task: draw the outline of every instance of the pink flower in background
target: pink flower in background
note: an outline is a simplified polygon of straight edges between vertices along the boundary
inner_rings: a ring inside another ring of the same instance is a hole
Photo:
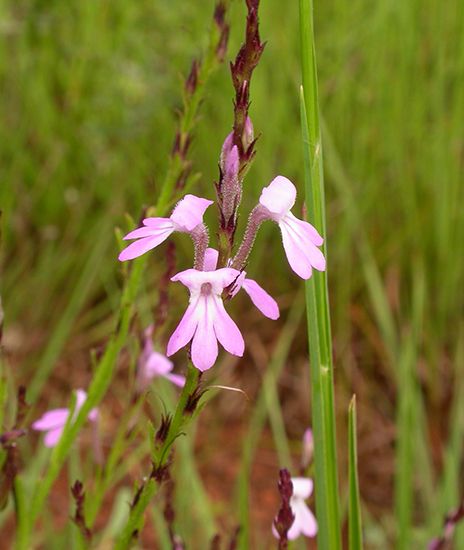
[[[301,460],[302,468],[308,467],[311,462],[313,457],[314,447],[314,442],[313,433],[311,428],[307,428],[304,433],[303,438],[303,443]]]
[[[125,236],[123,240],[129,240],[136,239],[136,242],[132,243],[121,252],[118,257],[120,261],[130,260],[142,255],[162,243],[175,231],[187,233],[192,233],[197,226],[203,223],[203,216],[206,210],[214,202],[209,200],[188,194],[177,204],[169,218],[164,218],[150,217],[143,220],[144,227],[139,228],[132,231]]]
[[[46,447],[53,447],[58,443],[69,415],[69,409],[65,408],[59,408],[44,413],[41,418],[40,418],[31,425],[34,430],[46,432],[44,443]],[[87,397],[86,391],[79,389],[76,392],[76,403],[74,413],[74,418],[76,417]],[[90,411],[87,419],[91,421],[96,421],[98,416],[98,410],[95,408]]]
[[[236,324],[225,310],[221,296],[224,289],[232,283],[239,275],[239,271],[229,268],[223,268],[213,271],[200,271],[193,269],[188,269],[172,277],[171,281],[179,281],[189,289],[190,293],[189,305],[182,319],[168,342],[167,355],[170,356],[186,345],[192,340],[191,355],[194,366],[203,372],[213,366],[218,354],[218,347],[217,340],[231,354],[242,357],[244,350],[244,341],[241,333]]]
[[[307,279],[311,278],[313,268],[324,272],[326,265],[325,258],[321,251],[317,248],[323,244],[323,239],[312,225],[295,217],[291,211],[296,199],[296,188],[290,180],[282,176],[277,176],[269,185],[263,189],[259,201],[261,205],[267,212],[269,218],[278,223],[281,231],[284,249],[289,263],[294,272],[302,278]]]
[[[267,317],[274,320],[278,319],[280,315],[278,304],[256,281],[246,278],[246,272],[242,271],[236,279],[231,294],[232,298],[243,288],[250,298],[255,306]],[[218,258],[218,251],[212,248],[208,248],[205,254],[204,269],[207,271],[211,271],[216,269]]]
[[[179,387],[183,387],[185,383],[185,377],[181,375],[172,373],[174,364],[166,357],[162,354],[154,350],[152,338],[153,330],[153,325],[151,325],[144,331],[144,343],[142,351],[138,361],[137,384],[140,391],[154,378],[160,376],[166,378]]]
[[[290,506],[295,518],[287,534],[288,540],[294,540],[301,535],[309,537],[314,537],[317,533],[318,528],[316,519],[311,511],[305,502],[311,494],[313,489],[313,483],[310,478],[300,477],[296,477],[291,479],[293,487],[293,493],[290,499]],[[273,533],[276,538],[280,538],[277,532],[273,524]]]

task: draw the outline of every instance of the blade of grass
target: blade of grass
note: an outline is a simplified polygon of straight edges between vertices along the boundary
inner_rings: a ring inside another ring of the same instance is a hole
[[[357,462],[356,405],[356,397],[354,394],[349,407],[348,425],[349,459],[349,508],[348,512],[349,518],[349,550],[359,550],[363,548],[362,526],[361,517],[360,498],[358,477]]]
[[[104,396],[111,382],[119,353],[126,341],[129,329],[135,299],[140,283],[143,267],[145,263],[144,258],[134,262],[127,284],[122,296],[120,314],[117,330],[111,339],[98,366],[89,388],[87,397],[74,422],[68,421],[63,431],[62,437],[52,452],[48,468],[43,478],[37,480],[31,503],[28,512],[28,521],[18,529],[16,544],[17,549],[25,550],[30,548],[30,536],[36,520],[40,514],[45,501],[52,486],[63,466],[75,440],[80,430],[84,424],[91,409],[97,406]]]
[[[411,328],[405,336],[399,359],[398,406],[397,431],[398,429],[396,461],[395,498],[395,512],[397,527],[397,538],[396,547],[400,550],[406,550],[412,547],[412,519],[414,488],[414,450],[415,435],[421,403],[419,402],[420,396],[415,375],[415,366],[417,362],[419,340],[422,329],[425,294],[425,278],[422,263],[415,261],[416,274],[414,292],[412,299],[412,311]]]
[[[92,284],[98,273],[96,267],[100,258],[104,257],[104,252],[107,248],[109,244],[109,239],[102,237],[110,234],[108,221],[106,219],[94,229],[95,233],[99,238],[95,240],[95,244],[93,249],[89,255],[74,289],[67,306],[63,312],[58,324],[54,329],[39,364],[35,374],[28,386],[28,398],[31,402],[35,402],[54,367],[59,356],[66,342],[76,318],[84,303]]]
[[[319,526],[318,535],[318,548],[334,550],[341,548],[341,542],[336,443],[331,333],[327,281],[327,272],[315,272],[312,278],[306,282],[306,296],[309,346],[311,367],[312,411],[315,454],[315,478],[316,508]],[[300,28],[302,79],[303,83],[300,100],[305,177],[306,203],[311,221],[325,239],[325,209],[321,137],[320,133],[317,76],[313,29],[312,2],[307,0],[300,0]]]
[[[286,323],[281,333],[271,360],[266,371],[265,378],[250,419],[248,431],[243,443],[240,472],[237,483],[239,516],[241,529],[239,537],[239,550],[247,550],[250,546],[250,528],[249,505],[250,477],[253,458],[262,431],[267,417],[266,378],[270,377],[277,379],[285,364],[293,338],[300,324],[304,309],[304,303],[299,292],[296,297],[288,316]]]
[[[185,415],[185,407],[187,402],[198,382],[199,372],[195,367],[189,365],[186,381],[179,398],[175,412],[169,427],[167,436],[156,458],[159,469],[166,464],[169,458],[169,451],[176,438],[178,437],[183,427],[190,418]],[[150,478],[145,484],[140,493],[137,501],[132,507],[127,522],[123,527],[120,535],[114,546],[115,550],[124,550],[130,547],[134,532],[140,529],[143,519],[143,515],[158,487],[156,479]]]

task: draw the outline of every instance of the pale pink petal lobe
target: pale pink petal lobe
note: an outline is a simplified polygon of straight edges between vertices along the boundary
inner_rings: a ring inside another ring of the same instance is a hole
[[[47,432],[44,438],[44,445],[47,447],[54,447],[58,442],[62,434],[64,426],[61,426],[63,427],[55,428]]]
[[[192,361],[195,367],[202,371],[205,371],[213,366],[218,356],[218,348],[216,336],[213,323],[215,315],[214,306],[214,301],[211,296],[200,296],[200,302],[202,305],[200,309],[202,310],[199,316],[197,328],[193,338],[191,351],[192,357]]]
[[[32,429],[39,431],[47,431],[56,428],[64,426],[66,422],[69,412],[67,408],[57,409],[51,410],[43,414],[42,417],[35,421],[32,425]]]
[[[205,254],[203,270],[206,271],[212,271],[216,270],[218,259],[219,253],[216,249],[212,248],[207,248]]]
[[[238,327],[226,311],[221,298],[214,296],[214,304],[216,311],[214,317],[214,331],[217,338],[226,351],[232,354],[240,357],[243,356],[245,344],[244,343],[243,337]]]
[[[150,217],[143,219],[143,225],[155,230],[162,231],[173,228],[173,223],[170,218]]]
[[[251,279],[244,279],[242,286],[249,296],[255,306],[267,317],[274,320],[279,318],[280,314],[278,305],[274,298],[267,293],[257,282]]]
[[[183,387],[185,384],[185,377],[182,375],[172,373],[168,373],[164,375],[167,379],[179,387]]]
[[[300,219],[293,215],[290,211],[287,215],[287,219],[291,220],[300,227],[303,232],[307,234],[308,237],[312,242],[315,246],[320,246],[323,244],[324,240],[315,227],[310,224],[310,223]]]
[[[296,189],[293,183],[287,178],[283,176],[277,176],[269,185],[263,189],[259,200],[260,204],[266,208],[272,214],[274,214],[276,221],[286,214],[294,205],[296,198]]]
[[[312,274],[312,269],[311,264],[307,259],[298,241],[296,241],[294,237],[285,224],[280,224],[283,244],[286,255],[291,268],[297,275],[306,280],[310,278]]]
[[[198,299],[189,305],[182,318],[179,324],[170,338],[167,347],[167,356],[171,356],[188,343],[192,338],[195,332],[198,322],[199,315],[197,311]]]
[[[293,491],[293,496],[299,499],[305,500],[305,499],[309,498],[313,490],[313,482],[311,478],[301,477],[292,477]]]
[[[166,240],[173,231],[172,229],[163,232],[157,235],[143,238],[139,240],[134,242],[127,247],[119,254],[118,259],[121,261],[125,261],[133,259],[142,255],[152,249],[156,247],[160,244]]]
[[[205,210],[214,202],[209,200],[188,194],[178,203],[171,214],[170,219],[178,226],[177,229],[189,232],[193,230],[198,224],[202,223]]]
[[[307,505],[302,501],[298,501],[296,505],[292,505],[292,509],[295,514],[295,523],[298,523],[299,531],[304,535],[308,537],[314,537],[317,533],[318,528],[317,526],[317,522],[313,514]]]
[[[157,376],[164,375],[171,371],[173,367],[173,364],[167,357],[160,353],[155,351],[152,351],[146,362],[144,366],[144,372],[145,376],[151,378]]]

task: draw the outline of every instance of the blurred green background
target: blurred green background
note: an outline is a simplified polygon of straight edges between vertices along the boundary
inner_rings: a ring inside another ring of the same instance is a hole
[[[464,358],[463,166],[464,156],[464,3],[460,0],[315,1],[315,16],[328,208],[329,273],[342,459],[347,405],[352,392],[358,395],[360,433],[359,458],[361,490],[372,548],[381,548],[393,530],[395,448],[420,466],[414,485],[414,515],[420,539],[438,531],[443,513],[459,502],[464,410],[459,402]],[[206,45],[214,2],[96,0],[64,1],[0,0],[0,205],[2,212],[2,294],[5,317],[4,349],[17,383],[32,380],[34,400],[49,375],[53,387],[65,391],[81,382],[91,348],[101,345],[111,329],[120,289],[120,271],[114,227],[128,227],[125,212],[138,219],[143,207],[154,203],[165,171],[175,131],[176,111],[182,104],[182,77]],[[287,175],[303,190],[303,170],[298,97],[300,81],[297,2],[262,0],[261,35],[268,45],[253,80],[251,114],[259,138],[256,159],[247,177],[241,216],[242,228],[263,187],[277,174]],[[190,154],[194,170],[202,174],[193,192],[213,199],[220,145],[232,125],[232,87],[226,62],[209,81]],[[284,317],[301,284],[289,271],[275,228],[270,225],[259,236],[248,271],[280,300]],[[291,405],[298,377],[307,375],[304,324],[300,325],[280,390],[289,438],[298,439],[309,420],[309,404]],[[227,61],[234,57],[243,35],[244,6],[234,0],[230,13],[231,35]],[[253,319],[246,330],[249,343],[261,338],[272,346],[279,326]],[[404,423],[413,428],[412,450],[394,444]],[[179,252],[179,270],[191,264],[187,243],[184,256]],[[234,316],[247,315],[250,304],[242,300]],[[154,269],[149,272],[148,287],[160,276]],[[246,359],[251,369],[256,358],[252,353]]]

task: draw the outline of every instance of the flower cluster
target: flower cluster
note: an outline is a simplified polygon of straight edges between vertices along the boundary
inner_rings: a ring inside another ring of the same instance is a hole
[[[213,366],[218,356],[218,341],[227,352],[237,356],[243,356],[245,346],[243,337],[237,325],[226,311],[223,301],[232,299],[243,288],[255,306],[269,319],[279,318],[279,309],[275,300],[255,281],[246,277],[245,269],[256,235],[261,224],[267,220],[277,223],[281,232],[284,249],[290,266],[297,275],[304,279],[311,278],[313,268],[323,272],[325,268],[325,257],[319,248],[323,243],[323,239],[312,225],[298,218],[291,212],[296,200],[296,188],[290,180],[278,175],[262,192],[258,204],[250,214],[242,242],[235,255],[231,253],[237,220],[237,210],[242,196],[243,164],[239,149],[233,140],[233,134],[229,134],[223,144],[220,161],[220,181],[216,185],[220,215],[219,251],[208,247],[209,241],[208,231],[203,221],[204,214],[213,201],[188,194],[176,205],[169,218],[150,217],[143,220],[143,226],[128,233],[123,239],[134,241],[119,254],[120,261],[131,260],[158,246],[174,232],[188,233],[194,244],[194,267],[176,274],[170,280],[184,284],[190,293],[189,305],[167,345],[167,356],[171,356],[191,342],[191,358],[195,367],[203,372]],[[172,365],[167,359],[153,350],[151,341],[147,341],[139,374],[146,379],[158,375],[166,376],[179,385],[170,373]],[[247,117],[241,150],[246,162],[246,152],[253,141],[253,131],[251,121]],[[221,243],[221,231],[226,235]]]

